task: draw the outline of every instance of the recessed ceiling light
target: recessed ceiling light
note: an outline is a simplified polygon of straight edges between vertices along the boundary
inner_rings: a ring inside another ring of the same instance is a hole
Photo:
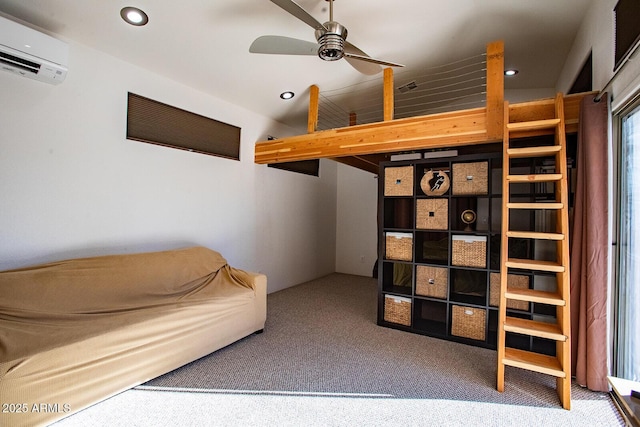
[[[296,95],[291,91],[287,91],[280,94],[280,98],[287,100],[292,98]]]
[[[513,76],[517,74],[518,74],[519,71],[515,69],[508,69],[503,73],[507,76]]]
[[[135,26],[142,26],[147,24],[149,20],[147,14],[143,11],[137,8],[133,7],[126,7],[120,10],[120,14],[123,19],[128,23]]]

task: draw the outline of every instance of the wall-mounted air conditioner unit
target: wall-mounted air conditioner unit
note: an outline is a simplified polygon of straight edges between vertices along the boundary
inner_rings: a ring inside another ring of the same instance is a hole
[[[59,84],[66,78],[67,70],[69,48],[66,43],[0,16],[0,69],[33,79],[53,84]]]

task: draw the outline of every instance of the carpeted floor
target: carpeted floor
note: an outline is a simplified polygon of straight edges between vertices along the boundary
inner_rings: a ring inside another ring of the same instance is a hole
[[[341,274],[333,274],[269,295],[267,323],[264,334],[254,335],[125,393],[62,421],[80,423],[100,419],[119,425],[111,410],[107,418],[89,412],[102,405],[104,409],[115,402],[121,412],[127,413],[118,399],[142,399],[140,404],[162,412],[164,398],[173,403],[188,399],[186,404],[209,407],[206,417],[186,422],[188,410],[177,418],[187,425],[240,425],[242,420],[250,425],[346,425],[384,425],[402,423],[406,425],[537,425],[615,426],[623,424],[608,394],[591,392],[574,385],[572,391],[572,411],[561,409],[555,390],[555,378],[507,367],[505,393],[495,391],[496,355],[494,351],[376,326],[377,284],[375,279]],[[136,415],[140,416],[138,409],[130,408]],[[216,421],[207,424],[204,419]]]

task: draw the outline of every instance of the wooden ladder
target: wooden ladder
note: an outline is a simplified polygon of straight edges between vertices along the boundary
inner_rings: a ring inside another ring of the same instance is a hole
[[[569,255],[568,195],[565,126],[563,96],[559,93],[555,98],[555,118],[523,122],[510,122],[508,102],[505,102],[503,148],[503,192],[502,217],[500,304],[499,302],[497,388],[501,393],[504,389],[504,378],[506,365],[555,376],[560,402],[565,409],[570,409],[571,383]],[[509,238],[543,240],[556,241],[556,261],[509,258]],[[555,211],[556,232],[513,231],[509,229],[511,211],[516,215],[523,210],[541,210],[541,213]],[[510,269],[555,273],[556,291],[552,292],[530,289],[518,289],[510,288],[507,281]],[[556,310],[556,324],[512,317],[507,314],[507,303],[508,299],[553,306]],[[555,183],[555,200],[536,201],[535,199],[527,203],[511,203],[510,184],[519,183],[550,183]],[[544,354],[506,347],[506,332],[547,339],[556,341],[556,356],[549,356]],[[555,169],[554,173],[512,175],[510,169],[512,158],[555,157]],[[547,129],[555,133],[555,145],[520,148],[510,148],[513,133]]]

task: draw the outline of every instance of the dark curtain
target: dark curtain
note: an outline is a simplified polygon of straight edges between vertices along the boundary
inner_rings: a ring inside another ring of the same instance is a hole
[[[608,281],[608,158],[608,109],[606,93],[600,102],[594,102],[595,96],[586,96],[581,103],[578,137],[577,162],[577,180],[570,251],[572,372],[578,384],[596,391],[608,391],[607,377],[608,373],[607,309]]]

